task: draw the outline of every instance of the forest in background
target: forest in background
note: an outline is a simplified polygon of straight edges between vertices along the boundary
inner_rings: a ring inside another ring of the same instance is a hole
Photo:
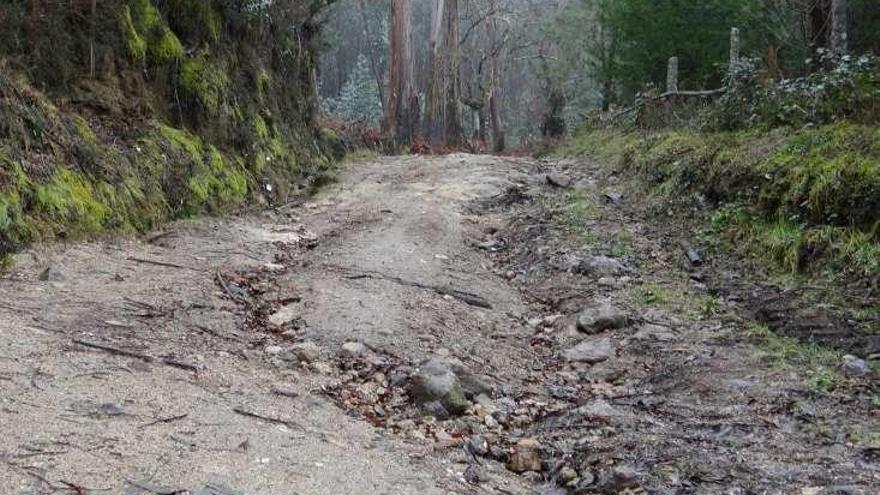
[[[325,44],[319,77],[319,89],[324,111],[333,116],[379,128],[387,111],[390,57],[401,50],[393,47],[392,4],[406,6],[403,51],[411,59],[412,97],[418,98],[419,136],[425,136],[436,113],[446,122],[450,114],[459,134],[478,149],[530,146],[545,137],[560,137],[582,122],[588,112],[631,106],[638,95],[665,86],[669,57],[679,58],[679,87],[688,91],[721,88],[727,75],[731,28],[740,28],[742,60],[751,63],[756,81],[762,84],[805,77],[824,67],[822,50],[831,48],[833,11],[841,2],[829,0],[712,0],[708,2],[627,0],[445,0],[379,1],[341,0],[327,13]],[[880,10],[872,0],[847,0],[846,4],[847,52],[855,54],[876,53],[880,44]],[[437,86],[445,104],[435,111]],[[428,136],[429,145],[445,144],[436,136]]]
[[[342,0],[326,13],[326,46],[317,83],[323,110],[333,118],[348,122],[375,143],[382,141],[417,152],[463,149],[488,152],[550,153],[565,157],[601,156],[627,178],[640,180],[654,198],[686,205],[711,205],[717,233],[724,233],[732,248],[760,257],[787,272],[823,271],[876,285],[880,276],[880,135],[876,131],[880,116],[880,9],[874,0],[550,0],[400,0],[377,2]]]

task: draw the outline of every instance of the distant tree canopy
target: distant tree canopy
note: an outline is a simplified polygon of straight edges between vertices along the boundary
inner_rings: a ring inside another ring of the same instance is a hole
[[[832,13],[842,5],[848,34],[845,43],[852,54],[880,51],[880,0],[456,0],[410,0],[412,8],[411,24],[416,93],[423,107],[422,117],[430,123],[432,118],[457,109],[447,101],[439,108],[433,69],[448,61],[460,61],[460,67],[442,81],[460,79],[461,116],[451,120],[460,120],[467,138],[478,142],[506,132],[525,141],[542,135],[557,136],[574,123],[585,109],[630,104],[637,93],[649,86],[664,88],[669,57],[679,58],[679,88],[686,90],[715,89],[722,85],[729,56],[731,27],[741,28],[742,56],[754,61],[761,80],[765,81],[804,76],[815,71],[823,49],[832,47],[831,33],[840,20]],[[321,94],[328,102],[358,101],[378,111],[388,99],[390,1],[341,0],[326,23],[332,46],[325,54],[321,75]],[[461,40],[455,46],[436,43],[436,12],[455,4]],[[354,96],[352,80],[361,80],[364,95]],[[340,116],[346,116],[348,105],[333,107]],[[377,84],[366,84],[368,74]]]

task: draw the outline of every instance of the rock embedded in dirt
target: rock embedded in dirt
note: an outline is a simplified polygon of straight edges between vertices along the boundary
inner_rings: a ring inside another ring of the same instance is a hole
[[[615,190],[609,190],[604,193],[604,197],[607,202],[612,204],[617,205],[621,204],[624,198],[624,194],[622,192]]]
[[[321,355],[320,348],[314,342],[308,341],[294,344],[291,349],[294,354],[301,362],[308,363],[314,362],[320,359]]]
[[[535,472],[542,472],[542,462],[540,452],[540,444],[537,439],[532,438],[528,438],[519,441],[510,455],[507,462],[507,468],[511,471],[516,473]]]
[[[471,455],[477,457],[486,457],[490,452],[490,447],[488,442],[483,435],[473,435],[465,442],[464,447],[465,451]]]
[[[606,330],[623,328],[628,325],[629,319],[626,313],[622,310],[608,304],[602,304],[583,310],[577,317],[577,329],[584,333],[593,334],[599,333]]]
[[[592,419],[605,419],[619,417],[623,415],[623,413],[607,402],[601,399],[597,399],[576,409],[575,413]]]
[[[367,354],[369,350],[366,345],[360,342],[346,342],[341,346],[340,351],[340,355],[345,358],[351,359],[355,359],[363,356]]]
[[[435,415],[443,413],[436,406],[441,405],[445,411],[454,416],[461,415],[471,406],[465,395],[465,392],[458,377],[443,360],[433,359],[424,363],[411,375],[409,383],[409,396],[427,412]]]
[[[38,277],[40,281],[57,282],[64,281],[65,277],[62,272],[51,266],[43,270]]]
[[[607,256],[599,255],[581,261],[575,269],[575,272],[584,275],[589,275],[599,277],[618,276],[630,271],[623,263],[616,259]]]
[[[325,375],[329,375],[333,373],[333,367],[325,362],[315,362],[311,364],[311,368],[316,372]]]
[[[431,369],[451,371],[458,379],[467,399],[474,400],[481,395],[491,396],[493,389],[489,378],[472,372],[461,360],[453,357],[438,357],[430,360],[423,364],[422,367],[428,366]]]
[[[563,174],[555,173],[551,173],[546,175],[546,180],[549,185],[560,188],[570,188],[573,183],[573,179],[570,177]]]
[[[665,342],[674,341],[676,338],[676,334],[666,327],[650,324],[645,324],[633,337],[633,339],[639,341],[656,341]]]
[[[597,340],[586,340],[571,348],[564,352],[564,357],[567,361],[574,362],[584,363],[592,365],[605,361],[615,356],[615,348],[611,339],[604,338]]]
[[[865,360],[857,358],[854,356],[848,355],[843,358],[843,363],[841,366],[841,372],[845,375],[851,377],[859,377],[868,375],[871,371],[871,368]]]
[[[277,327],[281,327],[289,323],[294,320],[299,316],[299,312],[294,305],[289,305],[282,308],[268,317],[268,322]]]
[[[578,474],[576,470],[569,466],[563,466],[559,471],[559,479],[562,484],[567,484],[573,481],[578,478]]]
[[[264,350],[267,355],[274,356],[278,355],[282,353],[284,349],[280,346],[274,345],[268,345],[270,346],[266,346]]]

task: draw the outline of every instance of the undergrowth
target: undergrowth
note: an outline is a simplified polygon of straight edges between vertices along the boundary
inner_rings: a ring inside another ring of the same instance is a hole
[[[590,156],[640,181],[658,211],[668,212],[672,206],[684,212],[700,204],[711,212],[703,232],[706,241],[747,254],[787,273],[811,273],[822,272],[869,279],[880,275],[880,130],[872,126],[841,122],[832,125],[798,131],[780,129],[770,132],[746,131],[707,133],[692,131],[669,131],[642,133],[605,130],[582,132],[555,152],[561,156]]]

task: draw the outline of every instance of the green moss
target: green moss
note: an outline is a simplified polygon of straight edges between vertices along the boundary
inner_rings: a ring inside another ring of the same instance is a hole
[[[622,169],[630,176],[638,178],[660,211],[668,211],[670,206],[681,203],[690,206],[697,197],[724,205],[706,232],[727,239],[733,247],[792,273],[810,270],[824,270],[869,277],[880,272],[880,236],[880,133],[876,128],[843,122],[798,132],[779,130],[764,135],[751,131],[730,133],[660,132],[639,137],[614,131],[582,132],[571,142],[556,151],[562,156],[583,152]]]
[[[103,223],[109,212],[108,206],[99,201],[96,197],[95,191],[86,178],[80,174],[67,169],[58,169],[48,184],[35,186],[34,190],[35,194],[36,213],[51,220],[53,225],[67,225],[74,229],[76,235],[85,235],[97,233],[103,230]]]
[[[243,166],[237,161],[227,161],[216,147],[203,144],[199,138],[184,131],[166,126],[159,126],[160,134],[167,139],[173,148],[183,153],[188,163],[189,172],[186,184],[188,196],[181,198],[185,211],[190,215],[202,211],[219,212],[241,203],[245,200],[248,190],[248,182]]]
[[[130,10],[139,32],[148,32],[159,25],[160,21],[160,16],[158,11],[150,0],[130,0],[129,4],[124,7]]]
[[[160,33],[154,42],[150,44],[149,49],[150,54],[153,61],[160,64],[183,58],[185,51],[183,46],[178,38],[166,25],[160,29]]]
[[[271,76],[269,74],[266,70],[261,68],[258,71],[255,78],[255,84],[259,98],[263,100],[266,94],[269,89],[272,82]]]
[[[183,45],[161,17],[158,11],[149,0],[132,0],[129,4],[122,7],[120,21],[128,54],[131,60],[140,63],[146,62],[148,54],[152,63],[163,64],[180,59],[184,56],[185,52]]]
[[[180,87],[186,95],[197,100],[208,113],[212,115],[217,114],[224,99],[229,85],[229,81],[226,69],[222,63],[210,60],[204,53],[184,61],[181,70],[179,80]]]
[[[120,19],[122,31],[125,37],[125,42],[128,55],[131,60],[138,63],[142,63],[146,61],[147,49],[147,40],[140,34],[135,26],[129,6],[125,5],[122,9]]]
[[[87,121],[79,115],[73,115],[72,120],[73,124],[79,138],[90,144],[94,144],[97,142],[97,138]]]
[[[255,115],[253,123],[254,131],[258,140],[264,143],[269,137],[269,130],[264,119],[259,115]]]

